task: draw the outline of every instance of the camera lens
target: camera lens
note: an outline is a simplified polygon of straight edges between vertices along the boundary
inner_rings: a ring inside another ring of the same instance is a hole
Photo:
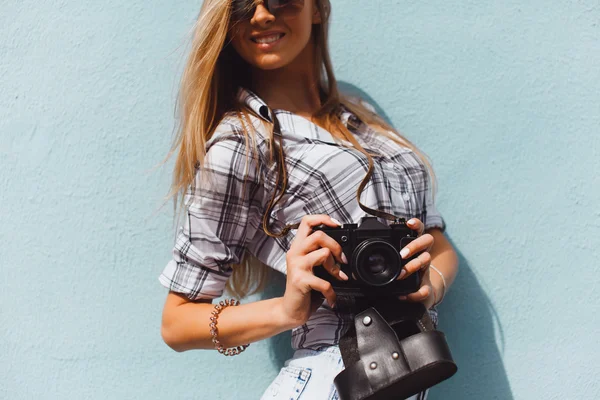
[[[366,268],[371,272],[369,273],[375,274],[380,273],[386,270],[386,266],[385,264],[386,260],[384,256],[380,253],[376,253],[369,255],[366,261],[367,264]]]
[[[381,239],[374,238],[363,241],[356,249],[354,253],[354,266],[359,279],[365,283],[372,286],[384,286],[396,280],[400,273],[402,265],[400,257],[397,250],[388,242]]]

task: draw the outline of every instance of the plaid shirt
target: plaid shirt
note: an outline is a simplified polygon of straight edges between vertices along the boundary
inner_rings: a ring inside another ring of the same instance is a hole
[[[194,182],[184,196],[186,219],[176,237],[172,258],[159,277],[160,283],[171,290],[185,294],[190,300],[220,297],[232,272],[231,264],[241,261],[246,249],[272,268],[286,274],[286,254],[297,231],[292,229],[283,238],[272,238],[264,233],[261,226],[262,215],[275,188],[276,170],[263,161],[268,158],[267,127],[261,120],[272,122],[272,112],[278,117],[283,138],[288,176],[288,187],[283,197],[271,211],[270,228],[278,233],[286,224],[298,223],[306,214],[326,214],[343,223],[358,223],[365,214],[356,201],[356,192],[368,169],[367,158],[345,140],[334,139],[330,133],[303,117],[281,109],[270,110],[264,101],[248,89],[240,87],[237,98],[257,115],[250,116],[257,131],[258,163],[251,158],[246,167],[247,148],[239,119],[230,113],[224,118],[207,144],[206,170],[214,177],[210,186],[197,174]],[[374,164],[372,176],[361,194],[361,202],[368,207],[406,218],[416,217],[423,221],[426,229],[436,227],[445,230],[445,222],[435,207],[431,190],[430,178],[425,166],[414,152],[379,134],[361,121],[347,108],[341,104],[337,111],[341,121],[349,128],[359,142],[373,157]],[[353,320],[352,316],[335,312],[325,301],[306,323],[292,330],[292,348],[315,348],[336,344]],[[374,112],[374,107],[358,98],[353,98]],[[430,314],[437,324],[437,310],[432,308]],[[378,219],[387,225],[391,221]]]

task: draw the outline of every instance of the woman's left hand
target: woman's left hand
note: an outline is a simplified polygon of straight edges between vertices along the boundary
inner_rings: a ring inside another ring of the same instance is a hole
[[[421,273],[421,285],[418,291],[409,294],[405,296],[399,296],[399,300],[404,300],[423,303],[427,309],[431,308],[435,301],[434,294],[434,290],[430,278],[430,268],[431,256],[429,252],[433,246],[434,240],[432,235],[424,233],[424,224],[417,218],[412,218],[407,223],[408,227],[418,232],[419,236],[401,250],[401,258],[406,259],[416,254],[421,253],[415,258],[405,265],[403,271],[398,279],[404,279],[414,273]]]

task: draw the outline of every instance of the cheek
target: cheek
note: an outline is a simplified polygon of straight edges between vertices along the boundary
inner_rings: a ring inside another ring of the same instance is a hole
[[[232,30],[227,40],[231,39],[231,46],[239,53],[241,53],[243,44],[245,39],[241,30]]]
[[[300,44],[305,45],[308,41],[311,36],[312,29],[311,18],[302,18],[299,16],[291,20],[286,21],[286,25],[288,26],[295,41]]]

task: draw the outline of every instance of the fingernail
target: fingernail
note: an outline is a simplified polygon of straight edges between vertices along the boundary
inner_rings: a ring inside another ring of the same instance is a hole
[[[412,225],[416,223],[417,222],[413,219],[411,219],[407,222]]]
[[[342,261],[344,264],[348,264],[348,262],[347,258],[343,252],[342,251],[341,256]]]
[[[335,308],[336,303],[335,302],[330,305],[331,308]]]
[[[405,269],[402,269],[400,275],[399,274],[399,279],[402,279],[407,273]]]
[[[342,223],[341,223],[335,219],[331,217],[329,218],[335,223],[341,226],[342,226]]]
[[[340,270],[339,272],[339,276],[345,281],[347,281],[349,278],[344,272]]]
[[[405,259],[408,255],[410,251],[409,249],[405,247],[405,248],[402,249],[400,253],[402,259]]]

